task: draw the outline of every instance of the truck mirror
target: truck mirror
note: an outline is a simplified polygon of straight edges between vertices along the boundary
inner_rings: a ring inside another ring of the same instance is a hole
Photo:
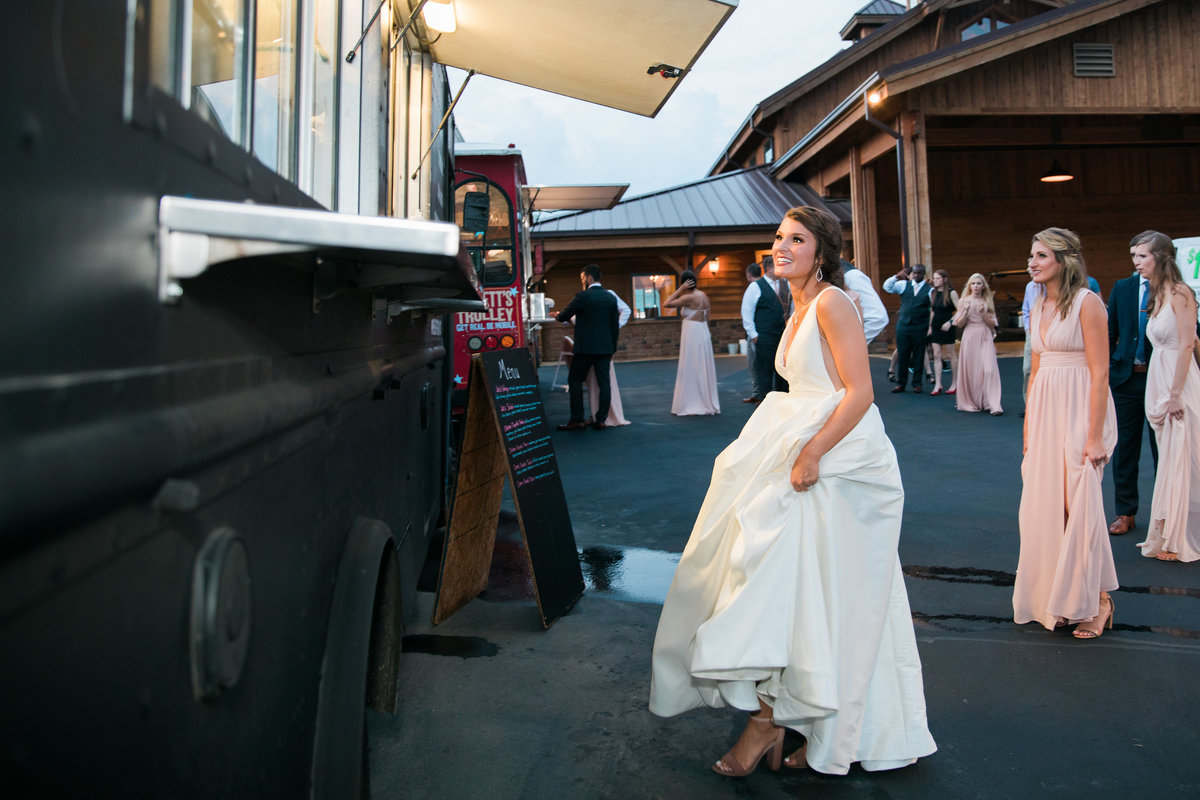
[[[490,200],[487,192],[473,192],[467,191],[464,196],[463,203],[462,231],[481,235],[486,233],[489,224],[490,212]]]

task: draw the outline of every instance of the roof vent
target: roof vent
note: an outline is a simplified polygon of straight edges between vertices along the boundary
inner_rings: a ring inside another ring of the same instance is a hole
[[[1074,77],[1115,77],[1115,70],[1114,49],[1112,44],[1084,43],[1075,43],[1073,47],[1074,57]]]

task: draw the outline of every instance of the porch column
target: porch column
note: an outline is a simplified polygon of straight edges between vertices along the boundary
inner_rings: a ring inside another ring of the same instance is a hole
[[[904,154],[908,240],[909,251],[907,255],[909,264],[923,263],[929,271],[933,269],[926,142],[924,118],[920,111],[903,111],[900,116],[900,129]]]
[[[863,164],[863,155],[859,145],[850,147],[849,154],[851,202],[855,265],[870,277],[874,285],[880,286],[877,218],[874,166]]]

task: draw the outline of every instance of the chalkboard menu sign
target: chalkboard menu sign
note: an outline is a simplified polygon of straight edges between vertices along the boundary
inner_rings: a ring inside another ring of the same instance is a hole
[[[583,593],[584,585],[561,479],[532,360],[527,350],[517,349],[483,353],[472,358],[469,400],[458,479],[433,621],[442,621],[486,587],[504,479],[508,478],[529,561],[539,612],[546,627],[568,610]]]

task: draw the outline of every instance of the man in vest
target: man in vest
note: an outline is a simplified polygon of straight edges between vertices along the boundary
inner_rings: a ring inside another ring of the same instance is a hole
[[[896,370],[897,386],[892,389],[893,393],[905,392],[909,374],[909,367],[913,367],[913,391],[920,394],[923,371],[924,352],[927,342],[926,337],[931,315],[931,287],[925,280],[926,267],[918,262],[910,269],[906,268],[885,280],[883,288],[887,292],[900,295],[901,301],[896,324],[896,350],[898,355]]]
[[[772,259],[768,256],[763,263],[763,276],[749,285],[743,297],[741,311],[748,342],[753,343],[755,351],[755,395],[747,402],[759,402],[772,390],[787,391],[787,383],[774,369],[775,356],[784,328],[791,301],[790,292],[786,282],[776,278]]]

